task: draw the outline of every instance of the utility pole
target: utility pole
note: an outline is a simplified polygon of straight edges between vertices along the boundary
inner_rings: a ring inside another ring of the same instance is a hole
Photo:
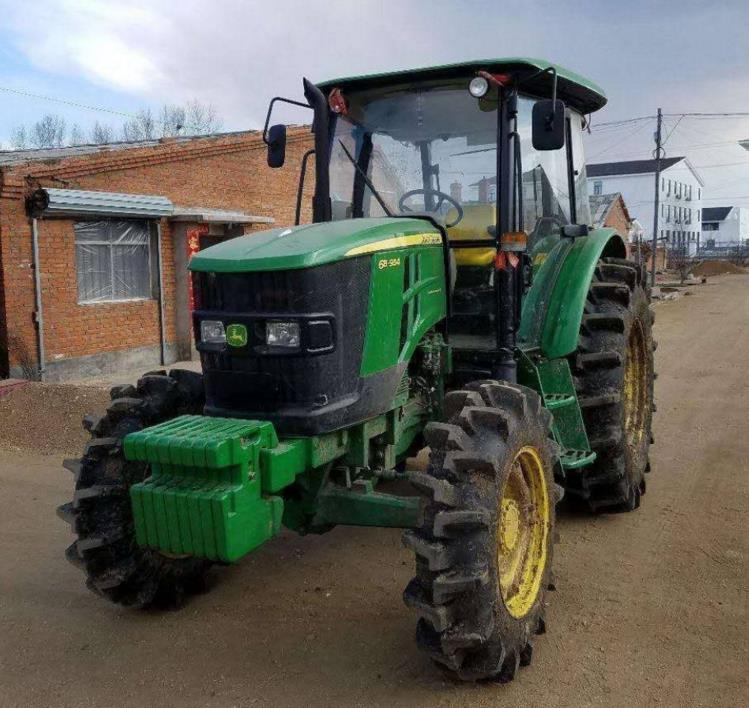
[[[658,107],[657,116],[657,126],[655,136],[655,141],[656,145],[655,156],[656,167],[655,172],[655,188],[654,211],[652,242],[651,267],[651,287],[655,287],[656,277],[656,262],[658,238],[659,210],[661,161],[663,150],[661,143],[662,135],[662,109]]]

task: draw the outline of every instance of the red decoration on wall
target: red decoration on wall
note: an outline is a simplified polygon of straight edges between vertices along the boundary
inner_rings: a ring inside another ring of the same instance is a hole
[[[200,249],[200,237],[208,234],[209,230],[208,224],[202,224],[188,228],[186,233],[187,237],[186,242],[188,265],[191,259]],[[192,279],[188,277],[188,293],[189,307],[191,312],[195,309],[195,305],[192,281]]]

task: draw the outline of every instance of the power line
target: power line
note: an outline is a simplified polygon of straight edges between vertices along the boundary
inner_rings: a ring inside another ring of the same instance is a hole
[[[79,103],[74,101],[33,93],[26,91],[0,86],[0,91],[19,95],[63,104],[83,109],[111,114],[129,118],[135,118],[138,116],[121,111]]]
[[[678,119],[667,135],[663,142],[663,147],[666,144],[671,136],[675,131],[678,127],[682,120],[683,120],[684,116],[682,116],[678,118]]]
[[[589,159],[594,159],[607,152],[624,142],[632,137],[637,133],[643,128],[645,124],[640,124],[635,127],[635,129],[629,132],[618,140],[593,155],[591,155]]]
[[[656,117],[652,115],[647,116],[643,116],[635,118],[625,119],[617,121],[613,121],[598,123],[591,125],[591,128],[601,128],[607,126],[614,126],[623,125],[646,120],[650,120]]]
[[[709,118],[728,117],[749,117],[749,112],[685,112],[683,113],[664,114],[664,116],[671,117],[705,117]]]

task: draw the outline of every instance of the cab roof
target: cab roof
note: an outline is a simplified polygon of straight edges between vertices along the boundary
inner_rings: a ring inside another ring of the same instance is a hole
[[[319,83],[318,87],[325,92],[335,87],[345,90],[371,89],[383,86],[395,86],[443,78],[448,79],[472,76],[481,69],[496,74],[512,74],[523,82],[520,91],[544,97],[550,97],[552,88],[552,76],[548,72],[529,78],[538,72],[553,67],[557,74],[557,96],[570,106],[585,114],[603,108],[607,101],[604,91],[596,84],[581,76],[558,65],[553,64],[541,59],[517,57],[508,58],[479,59],[466,62],[364,75],[330,80]]]

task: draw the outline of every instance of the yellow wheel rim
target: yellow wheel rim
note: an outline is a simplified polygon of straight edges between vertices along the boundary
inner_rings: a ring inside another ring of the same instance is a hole
[[[532,608],[538,596],[547,562],[547,541],[550,528],[551,513],[548,490],[542,461],[537,449],[527,445],[517,452],[502,491],[496,532],[497,538],[497,565],[501,598],[509,613],[516,618],[524,617]]]
[[[628,343],[624,373],[623,392],[623,402],[624,430],[628,446],[632,449],[638,448],[644,437],[648,410],[648,368],[647,351],[644,332],[640,320],[635,320],[631,328]]]

